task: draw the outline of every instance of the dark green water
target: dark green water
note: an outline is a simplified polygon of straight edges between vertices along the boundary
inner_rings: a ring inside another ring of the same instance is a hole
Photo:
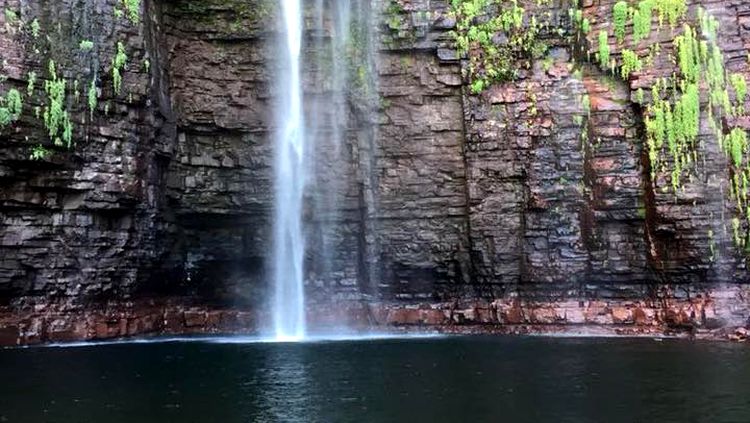
[[[583,339],[500,337],[454,337],[295,344],[224,344],[197,342],[104,345],[91,347],[0,350],[0,421],[5,422],[297,422],[750,422],[750,345],[639,339]]]

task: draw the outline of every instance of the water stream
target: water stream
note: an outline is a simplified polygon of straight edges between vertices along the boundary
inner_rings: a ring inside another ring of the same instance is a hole
[[[371,161],[358,156],[372,154],[371,146],[347,146],[356,123],[352,108],[361,110],[371,99],[365,94],[373,93],[371,37],[368,32],[368,10],[362,2],[350,0],[315,0],[303,6],[300,0],[282,0],[283,34],[282,72],[278,75],[279,100],[276,115],[277,134],[276,138],[275,221],[273,261],[274,271],[273,279],[274,293],[272,306],[274,319],[273,336],[276,340],[292,341],[305,339],[311,332],[305,320],[305,282],[315,285],[321,296],[325,296],[325,290],[345,280],[351,286],[357,282],[360,258],[352,240],[355,229],[346,226],[344,212],[353,210],[352,186],[365,185],[371,168],[357,163]],[[361,136],[363,132],[360,124],[356,142],[361,144],[372,139]],[[355,81],[360,95],[353,94]]]
[[[285,32],[285,60],[280,87],[280,102],[277,112],[277,125],[278,131],[276,144],[275,183],[276,187],[273,265],[274,297],[273,312],[275,337],[280,340],[298,340],[304,338],[306,332],[304,310],[304,272],[303,265],[305,245],[302,228],[303,196],[307,177],[305,169],[306,157],[306,137],[302,101],[300,62],[302,42],[302,14],[300,0],[282,0],[282,10]]]

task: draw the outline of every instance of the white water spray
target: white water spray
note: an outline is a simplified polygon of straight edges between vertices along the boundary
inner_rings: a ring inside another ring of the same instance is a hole
[[[313,293],[312,303],[318,305],[327,301],[327,289],[336,284],[350,281],[360,276],[361,253],[358,239],[347,238],[352,228],[352,188],[358,188],[357,181],[372,179],[372,133],[366,119],[358,123],[351,118],[363,119],[374,100],[373,93],[369,14],[365,0],[309,0],[304,14],[301,0],[281,0],[283,35],[280,46],[282,68],[278,76],[279,99],[276,111],[275,215],[274,224],[273,277],[274,294],[272,304],[274,339],[278,341],[310,340],[312,335],[321,335],[321,327],[306,328],[304,282],[320,290]],[[358,128],[357,140],[350,139],[353,127]],[[303,91],[302,74],[308,82]],[[373,187],[364,181],[366,191]],[[369,256],[372,249],[368,247],[364,253]],[[363,193],[361,198],[368,198],[372,194]],[[306,37],[303,53],[303,32]],[[345,218],[341,210],[349,213]]]
[[[275,336],[277,340],[288,341],[302,340],[305,336],[304,283],[304,271],[303,266],[305,242],[302,231],[303,194],[306,181],[305,160],[305,127],[302,106],[302,92],[300,72],[300,62],[302,38],[302,16],[300,0],[282,0],[282,8],[285,33],[285,63],[280,90],[281,101],[277,111],[276,170],[276,189],[274,231],[274,301],[273,308]]]

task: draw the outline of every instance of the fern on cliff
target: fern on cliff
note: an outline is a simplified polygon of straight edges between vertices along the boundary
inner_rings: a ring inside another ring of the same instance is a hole
[[[122,71],[126,63],[128,58],[125,52],[124,46],[122,42],[118,42],[116,54],[112,61],[112,70],[113,86],[115,94],[119,94],[121,92],[122,76]]]
[[[747,84],[744,75],[739,73],[735,73],[730,76],[730,82],[735,92],[736,101],[738,106],[738,113],[744,113],[744,105],[747,94]]]
[[[633,11],[633,39],[636,44],[641,40],[649,37],[651,31],[653,4],[653,0],[644,0],[638,3],[638,8]]]
[[[745,131],[739,128],[734,128],[726,137],[724,143],[730,153],[733,165],[738,168],[742,166],[744,155],[748,147],[747,134]]]
[[[673,43],[677,49],[678,65],[682,76],[687,82],[694,83],[698,81],[701,73],[700,52],[699,44],[693,30],[689,25],[685,24],[682,35],[675,37]]]
[[[87,99],[90,116],[93,117],[93,114],[97,106],[98,100],[98,95],[96,85],[96,76],[91,81],[89,87],[87,95]]]
[[[654,8],[656,9],[659,17],[659,24],[662,25],[665,21],[674,27],[679,19],[687,13],[687,7],[686,0],[655,0]]]
[[[140,21],[140,0],[122,0],[122,5],[125,10],[125,14],[130,22],[133,24],[138,24]]]
[[[43,112],[45,127],[47,128],[49,136],[55,144],[60,146],[65,145],[69,148],[72,146],[72,130],[73,126],[68,112],[64,106],[66,95],[66,80],[57,76],[55,62],[50,60],[48,64],[48,71],[50,75],[50,79],[45,82],[45,92],[48,98]]]
[[[20,116],[22,112],[23,105],[22,101],[22,97],[19,91],[15,89],[10,89],[7,94],[5,100],[5,106],[8,110],[11,116],[12,120],[17,120]]]
[[[598,43],[598,52],[597,54],[599,63],[602,68],[606,70],[609,65],[610,57],[610,50],[608,42],[608,35],[606,31],[603,30],[599,32]]]
[[[619,44],[624,40],[625,34],[625,28],[627,20],[628,14],[628,4],[624,1],[619,1],[614,5],[613,10],[613,18],[614,34]]]
[[[518,5],[517,0],[505,2],[498,0],[451,0],[451,11],[456,19],[456,30],[452,33],[459,55],[468,58],[467,70],[472,93],[479,93],[495,82],[512,80],[517,77],[519,66],[529,66],[528,61],[541,56],[546,50],[546,45],[538,37],[542,25],[538,23],[536,17],[532,16],[525,22],[525,9]],[[501,33],[508,39],[503,45],[496,43],[495,37]]]
[[[30,71],[27,76],[27,86],[26,93],[27,91],[27,96],[31,97],[33,95],[36,83],[37,77],[37,75],[35,71]]]
[[[15,89],[10,89],[4,97],[0,97],[0,130],[19,119],[23,108],[21,93]]]
[[[642,63],[640,59],[636,53],[625,48],[622,52],[622,57],[621,76],[626,81],[632,72],[641,71],[642,67]]]

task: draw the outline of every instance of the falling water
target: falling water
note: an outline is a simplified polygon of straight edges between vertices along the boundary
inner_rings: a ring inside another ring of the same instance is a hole
[[[279,340],[299,340],[305,337],[304,294],[303,278],[304,240],[302,232],[302,218],[303,196],[306,179],[305,170],[305,137],[300,70],[300,62],[302,38],[302,14],[300,0],[282,0],[283,21],[285,32],[285,59],[284,74],[281,79],[280,105],[277,114],[278,133],[276,143],[276,194],[274,230],[274,302],[273,306],[275,337]]]
[[[371,167],[361,165],[363,152],[371,152],[370,137],[363,136],[372,123],[362,120],[364,105],[371,101],[363,92],[372,93],[372,66],[367,2],[358,0],[316,0],[308,2],[304,13],[300,0],[281,0],[284,32],[283,42],[283,72],[279,75],[280,95],[277,109],[275,230],[273,311],[275,338],[279,340],[300,340],[319,329],[306,331],[304,281],[318,289],[317,302],[327,287],[357,279],[361,260],[356,235],[352,237],[352,211],[357,209],[360,200],[351,190],[367,184]],[[359,110],[360,127],[353,118],[353,109]],[[356,141],[349,139],[356,126],[357,133]],[[345,229],[341,223],[350,219],[349,227]],[[304,250],[307,241],[309,251]]]
[[[355,260],[345,263],[348,249],[342,246],[341,210],[346,201],[345,192],[348,183],[354,180],[351,152],[344,148],[349,128],[349,112],[348,95],[349,63],[347,55],[351,21],[350,17],[352,5],[349,0],[327,1],[317,0],[313,11],[311,52],[302,70],[315,81],[312,95],[304,100],[309,107],[306,121],[309,151],[310,180],[308,188],[312,215],[306,230],[310,244],[315,244],[314,251],[309,251],[307,276],[319,286],[326,286],[341,278],[347,265],[352,266]]]

